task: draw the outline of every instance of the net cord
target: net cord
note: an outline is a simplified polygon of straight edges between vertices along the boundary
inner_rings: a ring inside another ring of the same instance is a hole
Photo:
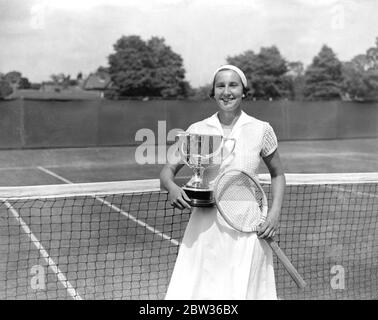
[[[126,193],[164,192],[168,192],[162,189],[159,178],[142,180],[116,181],[110,182],[88,183],[47,185],[12,187],[0,187],[0,200],[13,199],[28,199],[51,198],[61,198],[75,196],[119,194]],[[324,174],[285,174],[286,180],[286,185],[320,185],[325,184],[329,186],[337,184],[353,184],[374,183],[378,183],[378,172],[371,172],[367,173],[346,173]],[[261,174],[258,176],[260,184],[271,184],[271,179],[269,174]]]

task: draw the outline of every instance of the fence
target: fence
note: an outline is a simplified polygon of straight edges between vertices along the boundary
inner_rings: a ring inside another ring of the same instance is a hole
[[[158,121],[165,121],[165,128],[166,132],[174,128],[186,129],[191,123],[198,121],[216,112],[217,108],[213,101],[174,101],[170,100],[142,101],[127,100],[123,101],[98,100],[78,101],[48,101],[26,100],[0,101],[0,149],[105,146],[118,146],[137,145],[142,143],[134,140],[137,131],[144,128],[152,131],[157,139],[158,133]],[[280,140],[344,139],[349,138],[373,138],[378,137],[378,103],[360,103],[336,101],[325,102],[269,101],[245,101],[243,109],[249,114],[259,119],[270,122]]]

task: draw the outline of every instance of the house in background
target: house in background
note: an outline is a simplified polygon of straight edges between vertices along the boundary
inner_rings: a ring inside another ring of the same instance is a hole
[[[96,73],[91,73],[84,82],[83,85],[83,89],[86,90],[97,91],[101,92],[102,96],[106,90],[110,89],[112,85],[112,82],[109,74],[105,72],[98,72]]]
[[[35,100],[94,100],[103,99],[107,90],[111,89],[112,83],[110,76],[106,71],[98,71],[86,77],[79,73],[76,79],[70,79],[70,75],[64,75],[63,73],[52,76],[52,80],[42,82],[40,85],[31,87],[31,84],[28,89],[23,89],[19,87],[21,77],[21,73],[16,72],[10,73],[7,75],[9,82],[13,89],[13,91],[9,96],[10,99],[18,99],[16,98]]]
[[[39,90],[45,92],[59,92],[63,90],[64,88],[62,84],[56,83],[52,81],[45,81],[44,83],[43,81]]]

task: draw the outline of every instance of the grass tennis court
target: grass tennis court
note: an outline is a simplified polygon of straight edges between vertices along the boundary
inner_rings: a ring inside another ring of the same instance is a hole
[[[11,199],[2,202],[0,210],[1,223],[0,232],[0,299],[163,299],[174,263],[179,243],[190,213],[175,211],[167,204],[165,193],[151,192],[128,195],[120,194],[121,190],[146,189],[152,191],[158,188],[157,181],[137,182],[115,186],[119,182],[108,182],[109,192],[116,191],[111,195],[103,195],[104,190],[89,190],[89,197],[83,197],[84,188],[76,190],[78,186],[69,183],[120,180],[127,180],[139,174],[138,179],[155,178],[160,166],[139,166],[132,162],[132,152],[115,148],[112,155],[106,152],[100,154],[98,149],[71,149],[10,151],[12,160],[6,169],[4,151],[0,152],[1,173],[7,172],[9,178],[16,170],[22,170],[23,174],[9,182],[2,180],[2,185],[13,185],[18,181],[28,182],[24,173],[32,169],[43,179],[33,176],[32,182],[39,181],[42,188],[32,191],[37,194],[55,194],[58,189],[54,187],[46,188],[45,184],[61,184],[62,194],[75,194],[75,198],[63,197],[35,199],[22,202]],[[333,183],[306,184],[289,186],[283,209],[279,237],[280,245],[309,284],[305,291],[299,291],[281,266],[276,263],[276,273],[278,292],[280,299],[376,299],[378,290],[378,230],[377,217],[378,207],[376,183],[355,184],[343,183],[334,184],[335,177],[328,176]],[[337,172],[349,172],[356,168],[354,160],[369,172],[378,171],[374,151],[377,140],[365,141],[370,154],[361,150],[364,146],[361,141],[329,142],[331,146],[322,147],[337,153],[335,145],[356,143],[356,151],[346,150],[340,153],[340,161],[347,154],[355,157],[347,158],[337,167],[337,161],[332,161],[330,168]],[[295,150],[305,148],[298,142],[282,146],[282,159],[286,168],[305,168],[311,148],[322,156],[314,157],[307,169],[318,165],[318,172],[324,172],[324,154],[310,145],[299,160],[292,160]],[[46,289],[36,289],[32,287],[35,274],[34,266],[46,272]],[[345,273],[345,289],[331,288],[332,278],[341,266]],[[378,180],[372,172],[366,176]],[[34,156],[27,158],[29,151],[34,152]],[[114,167],[109,161],[109,157],[115,161]],[[336,175],[344,179],[348,175]],[[119,163],[124,156],[125,164]]]
[[[0,150],[0,186],[41,185],[62,183],[62,181],[41,170],[41,168],[46,168],[75,183],[134,180],[143,179],[153,179],[157,177],[162,167],[162,164],[138,164],[135,160],[135,153],[136,147],[105,147],[103,148],[73,148],[51,149],[5,150]],[[378,146],[378,139],[354,139],[350,140],[280,141],[279,149],[285,172],[290,173],[332,173],[355,172],[378,172],[378,164],[377,154]],[[190,175],[190,170],[183,170],[179,175],[186,176]],[[261,165],[260,172],[266,172],[265,166]]]

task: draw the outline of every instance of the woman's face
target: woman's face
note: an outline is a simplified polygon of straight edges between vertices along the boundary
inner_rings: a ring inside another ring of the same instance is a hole
[[[220,109],[224,111],[233,111],[237,109],[240,105],[242,101],[243,93],[243,85],[239,76],[235,71],[231,70],[223,70],[218,72],[215,78],[214,87],[214,97]]]

